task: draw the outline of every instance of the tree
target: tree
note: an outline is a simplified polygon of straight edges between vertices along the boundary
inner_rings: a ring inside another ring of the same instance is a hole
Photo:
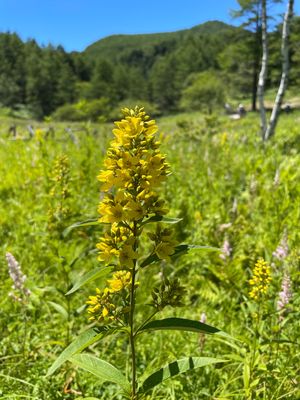
[[[189,79],[190,83],[187,87],[183,92],[181,103],[182,107],[186,109],[193,110],[197,110],[202,109],[206,111],[211,114],[214,108],[224,105],[225,101],[225,93],[224,86],[220,78],[215,72],[211,71],[207,71],[192,75]]]
[[[249,41],[252,40],[252,33],[242,30],[239,36],[239,39],[225,47],[223,51],[218,56],[218,63],[221,69],[222,76],[227,83],[227,92],[231,92],[234,97],[241,93],[244,95],[252,95],[253,91],[253,65],[254,63],[252,51],[250,51]]]
[[[281,79],[277,94],[268,126],[264,134],[264,140],[268,140],[272,136],[274,135],[281,107],[283,97],[287,86],[289,70],[289,28],[293,13],[294,0],[289,0],[284,18],[282,33],[282,42],[281,46],[282,60],[282,72]]]
[[[262,57],[261,68],[259,76],[257,93],[258,95],[260,115],[261,125],[261,131],[263,136],[265,132],[267,127],[266,111],[264,104],[264,98],[265,84],[267,75],[268,55],[268,48],[267,25],[267,19],[266,0],[261,0],[261,15],[262,37]]]
[[[101,59],[97,61],[92,73],[91,84],[91,98],[95,98],[106,97],[111,99],[115,99],[115,93],[113,92],[114,78],[114,70],[113,65],[109,62]]]
[[[174,54],[164,57],[159,58],[154,65],[150,75],[150,81],[152,96],[151,100],[158,104],[159,108],[165,112],[176,111],[178,108],[178,102],[180,97],[181,91],[182,82],[179,82],[177,72],[177,60]]]
[[[289,80],[290,84],[299,87],[300,85],[300,16],[294,16],[291,22],[290,43],[290,54],[291,66]]]
[[[25,100],[26,104],[37,118],[41,118],[43,116],[43,112],[41,103],[42,81],[41,71],[42,65],[41,66],[42,51],[34,40],[29,40],[25,45],[25,61],[24,59],[26,80],[25,89]]]
[[[0,66],[0,103],[6,106],[13,107],[17,104],[24,103],[25,80],[24,79],[24,45],[20,38],[16,34],[2,33],[0,36],[0,57],[1,61]]]
[[[240,4],[240,9],[232,12],[233,16],[237,18],[242,18],[247,17],[246,21],[241,25],[247,28],[253,33],[249,38],[249,47],[252,54],[253,63],[252,66],[252,111],[256,111],[257,90],[258,82],[258,78],[260,62],[261,44],[261,32],[262,28],[261,21],[261,10],[260,5],[262,0],[238,0],[239,6]]]

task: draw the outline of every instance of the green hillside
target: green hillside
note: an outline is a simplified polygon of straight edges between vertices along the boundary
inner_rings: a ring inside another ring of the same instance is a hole
[[[237,33],[240,29],[219,21],[209,21],[188,29],[173,32],[157,33],[152,34],[112,35],[95,42],[85,49],[84,54],[90,58],[98,57],[111,59],[112,60],[120,59],[126,53],[136,51],[141,51],[145,53],[162,53],[167,49],[179,44],[188,37],[193,36],[198,37],[199,35],[206,36],[231,35]]]

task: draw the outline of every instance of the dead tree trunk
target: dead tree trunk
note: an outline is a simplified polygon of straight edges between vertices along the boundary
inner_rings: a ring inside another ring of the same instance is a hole
[[[287,85],[288,81],[289,69],[289,32],[290,22],[293,16],[293,12],[294,0],[289,0],[286,12],[284,18],[282,34],[281,52],[282,58],[282,72],[280,84],[278,90],[270,119],[267,127],[264,134],[264,140],[268,140],[272,136],[274,135],[279,115],[281,108],[282,102]]]
[[[258,91],[257,95],[258,97],[260,114],[261,124],[261,131],[263,138],[267,128],[267,124],[266,113],[264,102],[264,95],[266,78],[267,74],[268,54],[267,26],[266,0],[262,0],[261,5],[262,9],[261,14],[261,18],[262,40],[262,61],[261,68],[259,76],[258,85]]]

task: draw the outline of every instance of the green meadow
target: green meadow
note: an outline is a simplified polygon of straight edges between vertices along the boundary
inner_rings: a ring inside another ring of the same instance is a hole
[[[159,314],[159,319],[174,317],[194,320],[219,329],[227,334],[210,334],[173,329],[149,331],[138,337],[136,343],[137,378],[142,382],[153,372],[174,361],[189,357],[218,358],[220,362],[187,371],[152,387],[138,398],[150,400],[255,399],[300,399],[299,378],[299,359],[300,299],[299,295],[300,239],[299,231],[300,173],[300,111],[281,115],[275,137],[267,142],[261,141],[258,114],[250,113],[237,121],[225,116],[184,113],[157,119],[160,149],[172,171],[157,191],[168,209],[167,217],[179,219],[172,226],[176,243],[208,247],[200,248],[186,247],[187,251],[161,259],[156,259],[140,272],[136,292],[136,321],[142,321],[151,311],[151,290],[167,280],[177,279],[184,288],[184,294],[179,307],[166,306]],[[0,399],[56,400],[61,399],[125,399],[118,384],[91,373],[66,359],[52,375],[46,374],[65,348],[88,329],[104,326],[101,322],[89,320],[86,303],[96,288],[104,289],[107,276],[97,277],[65,296],[88,272],[105,267],[98,259],[96,246],[105,230],[104,225],[95,221],[99,216],[97,208],[102,196],[98,179],[112,135],[113,124],[44,122],[13,119],[3,116],[0,122],[0,333]],[[118,331],[113,335],[107,335],[84,349],[85,353],[107,361],[130,379],[130,343],[124,332]],[[264,288],[260,287],[257,297],[251,295],[257,262],[261,259],[265,260],[270,276]],[[6,257],[7,252],[14,256],[24,275],[21,287],[13,288]],[[148,248],[142,248],[146,257]]]

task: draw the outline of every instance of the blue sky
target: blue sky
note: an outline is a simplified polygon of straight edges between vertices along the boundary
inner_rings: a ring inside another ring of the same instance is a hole
[[[122,33],[126,34],[162,32],[171,31],[188,28],[209,20],[221,20],[228,23],[235,24],[239,23],[230,16],[230,10],[237,8],[237,0],[152,0],[148,1],[136,0],[6,0],[0,0],[0,32],[7,31],[17,32],[23,40],[30,38],[36,39],[38,43],[46,45],[50,42],[55,45],[62,44],[67,51],[76,50],[80,51],[90,44],[99,39],[112,34]],[[284,7],[280,6],[276,11],[283,11]],[[298,15],[299,9],[295,9]]]

